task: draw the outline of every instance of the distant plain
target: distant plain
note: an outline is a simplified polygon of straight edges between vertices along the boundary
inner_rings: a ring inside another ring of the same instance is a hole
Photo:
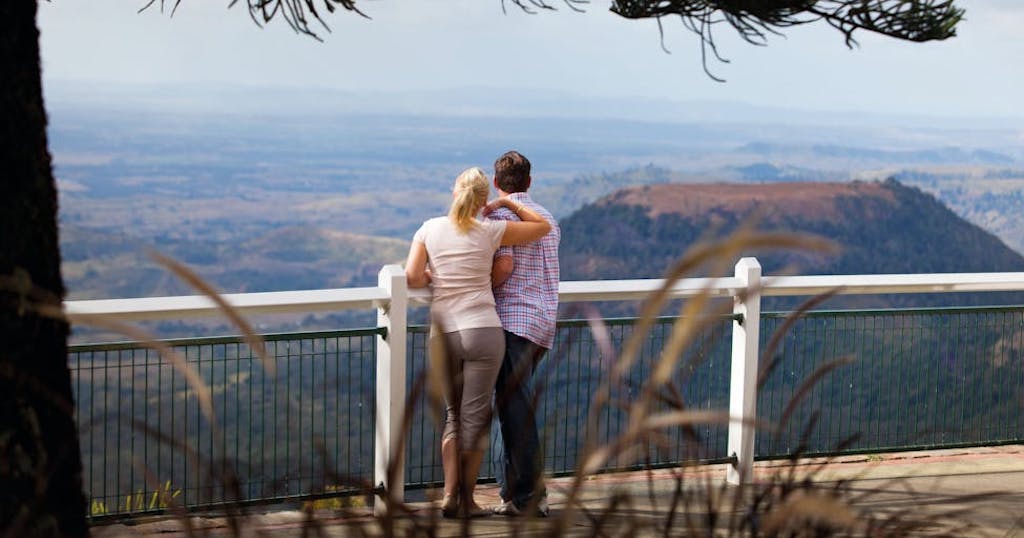
[[[60,93],[50,103],[50,144],[59,186],[64,273],[71,299],[155,296],[193,293],[147,258],[151,248],[180,259],[225,293],[369,285],[382,264],[402,261],[412,233],[424,219],[445,212],[452,180],[464,167],[479,166],[490,172],[495,156],[514,148],[530,157],[534,166],[533,194],[560,218],[624,186],[677,182],[773,182],[879,180],[890,177],[933,194],[960,215],[1000,237],[1011,248],[1024,253],[1024,131],[1004,122],[874,117],[746,108],[738,118],[725,103],[699,103],[665,110],[659,121],[654,102],[645,109],[633,103],[607,104],[604,114],[588,116],[538,100],[492,112],[457,107],[457,95],[415,114],[382,98],[372,107],[357,111],[329,100],[320,107],[283,109],[257,106],[266,96],[257,95],[242,108],[199,103],[166,105],[147,99],[87,99]]]

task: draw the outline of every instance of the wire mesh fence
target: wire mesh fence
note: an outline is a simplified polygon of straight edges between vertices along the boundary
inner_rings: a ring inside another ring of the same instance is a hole
[[[373,467],[373,421],[376,329],[265,336],[265,345],[274,374],[240,337],[177,340],[168,342],[185,364],[199,375],[210,394],[214,415],[206,416],[197,394],[201,389],[187,380],[181,368],[152,348],[136,343],[71,346],[69,356],[82,450],[84,482],[94,516],[161,511],[171,506],[204,507],[243,502],[271,502],[314,495],[362,480],[370,481]]]
[[[377,329],[264,336],[274,375],[240,337],[173,340],[167,342],[203,380],[215,413],[205,417],[196,387],[166,357],[139,343],[71,346],[69,357],[83,457],[84,481],[94,518],[163,511],[172,505],[198,509],[236,503],[275,503],[347,494],[372,486]],[[1024,442],[1024,307],[809,312],[791,324],[771,356],[762,356],[757,414],[767,426],[757,432],[756,457],[765,458]],[[554,475],[574,473],[585,439],[604,445],[628,428],[629,405],[645,389],[675,327],[676,318],[658,318],[641,340],[635,363],[618,378],[611,377],[626,341],[637,331],[637,319],[606,319],[595,333],[592,320],[560,321],[555,345],[539,365],[535,376],[545,472]],[[656,387],[655,410],[728,410],[733,316],[724,316],[705,322],[679,356],[668,358],[673,365],[668,382]],[[610,460],[604,471],[726,460],[727,427],[721,423],[672,428],[631,459]],[[441,483],[439,414],[422,394],[409,402],[412,419],[406,440],[405,484],[411,490]],[[407,346],[409,395],[426,370],[429,342],[427,327],[410,327]],[[786,322],[786,313],[763,313],[761,350]],[[493,480],[496,458],[489,452],[481,479]],[[593,407],[597,394],[607,398],[608,405]],[[497,445],[497,428],[492,428],[491,450]]]

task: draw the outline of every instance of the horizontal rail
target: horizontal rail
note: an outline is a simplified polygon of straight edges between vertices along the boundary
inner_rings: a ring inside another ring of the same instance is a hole
[[[559,285],[559,302],[617,301],[644,300],[665,286],[665,279],[638,279],[634,280],[563,281]],[[740,280],[734,277],[724,278],[691,278],[678,280],[668,291],[670,298],[683,298],[706,294],[714,296],[730,297],[735,295],[744,288]]]
[[[230,294],[221,295],[225,302],[242,314],[308,313],[314,311],[375,308],[388,304],[390,298],[386,290],[376,287]],[[208,316],[222,314],[222,311],[212,299],[206,296],[176,296],[143,298],[75,301],[65,301],[65,313],[72,322],[85,322],[92,318],[100,317],[123,320],[161,319]]]
[[[828,292],[834,289],[840,294],[882,294],[907,293],[1024,291],[1024,271],[1011,273],[960,273],[914,274],[846,275],[814,276],[785,276],[763,277],[761,291],[763,296],[786,296],[815,295]]]
[[[801,296],[816,295],[833,291],[843,295],[866,294],[887,294],[949,292],[975,292],[1024,291],[1024,272],[1008,273],[959,273],[791,276],[766,276],[761,279],[760,293],[765,296]],[[665,285],[664,279],[639,279],[635,280],[580,281],[560,282],[560,302],[644,300]],[[713,296],[730,297],[738,295],[746,287],[735,277],[717,278],[691,278],[678,280],[668,291],[671,298],[683,298],[706,294]]]
[[[381,327],[367,327],[365,328],[287,333],[260,334],[260,340],[268,343],[272,342],[291,341],[297,338],[310,339],[339,338],[347,338],[363,336],[386,336],[386,331]],[[206,346],[232,344],[248,344],[248,340],[244,336],[232,335],[227,336],[193,337],[159,339],[160,343],[171,347],[190,346]],[[88,353],[106,351],[131,350],[140,349],[140,341],[119,341],[79,344],[69,344],[68,353]]]
[[[914,293],[1024,291],[1024,272],[1006,273],[882,274],[876,275],[765,276],[761,280],[760,293],[765,296],[809,296],[834,291],[839,294],[891,294]],[[226,302],[243,314],[304,313],[318,311],[377,308],[389,304],[390,298],[387,291],[378,287],[230,294],[222,295]],[[102,317],[124,320],[167,319],[217,315],[222,313],[215,303],[207,296],[179,296],[124,299],[65,301],[65,310],[72,322],[86,322],[92,317]],[[645,300],[666,285],[662,278],[625,280],[564,281],[559,286],[560,302],[620,301]],[[715,297],[736,297],[746,288],[736,277],[717,278],[690,278],[678,280],[668,290],[669,298],[685,298],[705,294]],[[408,290],[410,302],[415,305],[429,305],[431,293],[428,288]]]

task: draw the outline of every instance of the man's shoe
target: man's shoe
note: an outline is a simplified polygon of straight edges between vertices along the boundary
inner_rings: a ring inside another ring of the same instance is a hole
[[[515,505],[513,501],[509,500],[510,501],[503,501],[492,510],[494,514],[513,517],[522,515],[522,511],[517,507]]]
[[[540,499],[537,508],[537,517],[549,517],[549,507],[546,496],[545,496]]]
[[[518,508],[512,501],[503,501],[493,509],[493,513],[497,515],[503,515],[512,517],[524,515],[525,511],[526,510]],[[542,497],[538,503],[535,513],[536,517],[549,517],[549,506],[546,497]]]

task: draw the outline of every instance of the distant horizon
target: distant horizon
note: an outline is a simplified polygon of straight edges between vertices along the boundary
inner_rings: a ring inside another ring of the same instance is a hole
[[[497,116],[529,119],[539,115],[554,118],[642,121],[662,123],[733,121],[799,125],[809,123],[839,122],[841,126],[874,125],[905,121],[921,127],[949,128],[954,127],[1010,129],[1018,132],[1024,145],[1024,111],[1018,116],[971,115],[966,113],[946,113],[885,112],[872,109],[766,104],[741,99],[711,98],[646,98],[633,95],[584,95],[561,89],[521,88],[502,102],[489,101],[485,96],[500,90],[484,85],[470,85],[412,90],[380,89],[343,89],[311,85],[295,85],[249,82],[154,81],[150,82],[52,78],[44,80],[47,106],[79,106],[89,104],[168,107],[175,112],[208,112],[213,108],[229,113],[263,109],[273,99],[279,113],[292,114],[296,111],[281,107],[290,101],[282,98],[305,94],[323,97],[315,106],[310,113],[384,114],[433,116],[444,115],[479,117]],[[239,102],[239,95],[251,97],[252,103]],[[609,109],[605,104],[631,105]],[[135,93],[139,90],[154,90],[159,93]],[[186,95],[175,95],[175,91],[186,91]]]

